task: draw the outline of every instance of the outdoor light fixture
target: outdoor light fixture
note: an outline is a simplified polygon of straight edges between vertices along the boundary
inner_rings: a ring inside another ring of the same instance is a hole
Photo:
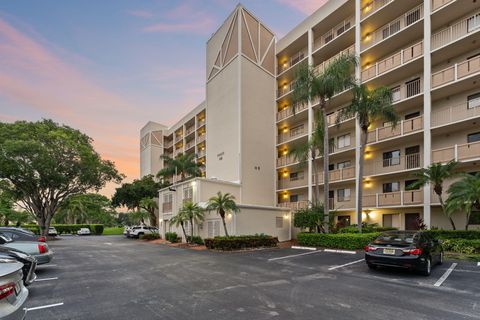
[[[371,37],[371,34],[369,33],[367,33],[365,39],[366,41],[370,41]]]
[[[284,178],[288,177],[288,171],[284,171],[283,173],[283,177],[286,177]]]

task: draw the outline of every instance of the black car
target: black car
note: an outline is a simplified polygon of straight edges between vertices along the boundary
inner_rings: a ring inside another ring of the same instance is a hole
[[[443,264],[443,249],[438,239],[433,238],[429,233],[418,231],[390,231],[382,234],[375,240],[365,247],[365,259],[369,268],[374,269],[378,266],[396,267],[419,271],[422,274],[427,276],[431,274],[431,269],[434,264]]]
[[[22,270],[23,272],[23,281],[26,287],[27,286],[34,282],[36,278],[35,269],[36,271],[37,262],[35,258],[30,255],[19,250],[14,249],[8,247],[0,246],[0,259],[14,259],[23,264]]]
[[[36,235],[32,232],[28,230],[23,229],[14,227],[0,227],[0,234],[3,234],[15,241],[26,241],[41,242],[45,242],[45,237]]]

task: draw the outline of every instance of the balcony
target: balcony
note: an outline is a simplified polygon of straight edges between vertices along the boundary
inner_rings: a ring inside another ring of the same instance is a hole
[[[206,154],[205,150],[199,150],[197,154],[197,158],[201,158],[205,156]]]
[[[329,173],[329,183],[343,181],[355,178],[355,166],[351,166],[351,167],[342,168],[340,169],[330,170]],[[321,185],[322,184],[324,183],[324,174],[325,173],[321,172],[317,175],[319,181]]]
[[[379,193],[367,195],[363,195],[363,207],[377,208],[381,207],[402,206],[423,205],[423,189],[418,189],[420,190],[402,191],[386,193]]]
[[[173,208],[172,204],[174,203],[170,202],[166,202],[162,204],[162,212],[164,213],[168,213],[172,212],[172,206]]]
[[[295,81],[293,81],[288,84],[286,84],[281,87],[277,89],[277,98],[279,98],[293,91],[294,89]]]
[[[371,176],[385,174],[407,170],[417,169],[422,167],[423,159],[421,153],[416,153],[403,156],[385,159],[381,160],[365,161],[364,172],[364,176]]]
[[[366,81],[378,76],[398,67],[408,63],[413,60],[423,55],[423,41],[420,42],[398,52],[382,60],[377,62],[373,65],[368,67],[361,72],[361,80]]]
[[[197,137],[197,144],[204,142],[206,138],[206,134],[204,134]]]
[[[422,93],[423,91],[423,82],[421,78],[419,78],[397,86],[391,88],[392,92],[392,103],[397,103],[410,98],[418,95]]]
[[[471,34],[480,30],[480,19],[479,12],[455,23],[450,26],[435,33],[431,37],[431,50],[433,51],[439,48],[459,40]],[[451,2],[449,1],[443,1],[446,2]]]
[[[295,210],[304,209],[308,207],[308,201],[302,200],[304,201],[292,202],[279,202],[277,205],[277,207],[285,208],[289,208],[291,210]]]
[[[367,143],[375,143],[396,137],[407,135],[411,133],[423,130],[423,116],[419,116],[411,119],[406,120],[402,120],[396,127],[389,125],[384,127],[378,128],[368,132],[367,139]]]
[[[355,16],[351,16],[343,21],[327,32],[325,33],[320,37],[314,40],[314,50],[320,49],[321,48],[330,42],[334,40],[340,36],[355,25]]]
[[[203,119],[198,119],[197,122],[197,129],[205,125],[205,118],[201,118]]]
[[[314,74],[318,75],[322,73],[327,66],[329,65],[338,58],[343,55],[355,55],[355,45],[352,45],[346,49],[343,50],[332,57],[326,60],[314,67]]]
[[[367,35],[361,46],[363,51],[375,45],[380,42],[389,38],[420,20],[423,19],[423,3],[415,8],[409,11],[393,21],[383,26],[378,29]]]
[[[480,141],[470,143],[462,144],[455,144],[454,146],[433,150],[432,151],[432,163],[444,163],[453,160],[460,162],[465,161],[475,160],[480,158]]]
[[[432,89],[452,83],[463,79],[469,76],[477,74],[480,72],[480,56],[477,56],[465,61],[458,63],[454,64],[454,65],[432,74]]]
[[[277,112],[277,122],[285,119],[289,117],[294,115],[292,106],[289,106]],[[308,104],[306,103],[302,103],[304,104],[299,104],[295,109],[295,114],[297,114],[303,111],[304,110],[308,109]]]
[[[290,155],[284,155],[277,158],[277,167],[286,166],[292,164],[299,162],[298,161],[294,156]]]
[[[456,0],[431,0],[431,11],[433,12],[449,3],[454,1]]]
[[[307,55],[307,48],[304,48],[304,49],[296,53],[285,62],[278,67],[278,73],[279,75],[292,67],[304,59]]]
[[[175,150],[173,154],[175,156],[173,157],[177,157],[180,153],[183,153],[183,148],[178,148],[180,149]]]
[[[195,126],[192,126],[186,129],[186,133],[185,135],[187,136],[194,132],[195,130]]]
[[[454,106],[446,106],[442,108],[433,108],[431,115],[431,124],[432,128],[438,127],[471,119],[478,117],[480,117],[480,99],[476,99],[469,102],[467,102]]]
[[[277,137],[277,143],[283,143],[297,138],[303,136],[307,134],[307,125],[306,123],[304,124],[296,127],[291,129],[292,130],[286,129],[289,131],[279,134]]]
[[[182,141],[183,137],[183,132],[179,134],[177,134],[175,135],[175,139],[174,139],[175,141],[173,142],[177,143],[181,141]]]
[[[195,146],[195,139],[194,139],[190,141],[186,144],[185,149],[186,150],[187,150]]]
[[[172,147],[173,146],[173,142],[172,140],[170,141],[166,141],[164,144],[164,148],[165,148],[167,149]]]
[[[361,13],[361,18],[364,19],[375,13],[382,8],[393,1],[394,0],[375,0],[370,3],[369,2],[366,6],[362,8]]]
[[[332,126],[337,125],[336,121],[340,113],[340,111],[337,111],[331,114],[327,115],[327,122],[329,127]],[[340,123],[349,121],[355,118],[354,116],[352,117],[347,119],[343,119]]]
[[[340,198],[334,199],[330,198],[329,201],[329,209],[332,210],[346,210],[350,209],[351,210],[355,208],[355,197],[353,194],[348,198]]]
[[[278,180],[278,189],[287,189],[294,188],[303,187],[308,185],[307,177],[306,177],[305,173],[299,177],[293,178],[289,177],[281,179]]]

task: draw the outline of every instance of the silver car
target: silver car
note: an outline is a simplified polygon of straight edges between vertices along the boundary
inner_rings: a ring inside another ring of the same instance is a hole
[[[13,259],[8,259],[2,258],[0,261],[0,319],[7,320],[15,320],[24,319],[26,312],[24,308],[28,295],[28,289],[24,286],[23,279],[22,264]]]
[[[46,243],[42,242],[18,241],[12,241],[12,239],[4,235],[0,234],[0,245],[16,249],[26,253],[34,257],[37,261],[37,265],[49,263],[53,257],[53,251],[49,249],[48,245]]]

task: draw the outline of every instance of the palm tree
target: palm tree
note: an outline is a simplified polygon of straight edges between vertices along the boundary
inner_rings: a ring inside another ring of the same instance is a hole
[[[448,190],[449,196],[447,200],[447,209],[451,212],[457,210],[463,210],[466,215],[466,221],[465,230],[469,230],[468,229],[471,213],[474,208],[480,211],[480,172],[477,172],[475,175],[471,174],[467,174],[462,177],[462,179],[452,184]]]
[[[359,160],[359,177],[360,185],[356,199],[358,211],[357,216],[357,223],[360,233],[362,230],[362,198],[363,190],[362,186],[363,180],[365,147],[368,139],[368,130],[371,124],[379,120],[391,122],[394,128],[398,123],[399,117],[391,103],[392,101],[392,90],[386,87],[381,87],[371,90],[362,84],[353,86],[353,98],[351,104],[341,110],[336,120],[337,126],[343,120],[355,117],[358,121],[361,133],[359,152],[361,156]]]
[[[341,55],[325,68],[322,73],[317,73],[313,67],[305,64],[300,66],[296,73],[296,80],[294,84],[293,97],[294,102],[293,109],[294,114],[297,105],[303,103],[317,99],[319,100],[319,108],[322,112],[324,125],[323,144],[324,197],[324,206],[326,214],[326,220],[328,220],[329,204],[329,181],[328,173],[329,161],[328,157],[329,153],[329,144],[328,125],[326,113],[327,104],[335,94],[340,92],[349,87],[353,84],[354,80],[353,74],[354,68],[357,64],[357,58],[352,55]]]
[[[441,207],[444,214],[449,220],[453,229],[456,230],[455,224],[453,220],[450,215],[450,211],[447,209],[442,196],[443,192],[443,184],[445,180],[451,178],[455,176],[454,171],[457,165],[457,161],[452,160],[445,164],[437,163],[433,163],[427,168],[423,168],[413,174],[418,180],[414,183],[409,186],[409,190],[413,189],[417,189],[426,185],[427,184],[433,185],[433,189],[436,195],[438,196]]]
[[[192,201],[188,201],[183,204],[183,205],[179,213],[185,216],[185,217],[190,223],[191,231],[191,235],[193,238],[194,234],[194,222],[197,223],[203,222],[204,218],[205,210],[198,205],[197,203],[193,203]],[[187,237],[187,241],[188,243],[188,239]]]
[[[185,229],[185,224],[188,220],[188,218],[185,214],[180,211],[175,216],[170,219],[170,224],[172,224],[176,226],[177,227],[180,225],[182,229],[184,236],[188,243],[188,238]]]
[[[311,137],[306,143],[297,146],[292,148],[290,152],[293,156],[295,160],[301,163],[305,163],[310,160],[312,161],[313,171],[315,174],[313,175],[314,179],[313,183],[315,187],[315,197],[312,205],[320,205],[320,182],[318,178],[318,170],[316,160],[320,154],[323,154],[323,137],[325,132],[324,127],[323,114],[317,110],[315,113],[315,127]]]
[[[158,209],[158,205],[156,201],[152,198],[143,198],[139,203],[139,208],[143,209],[149,213],[150,224],[153,226],[157,226],[157,218],[155,214],[155,210]]]
[[[184,181],[187,175],[196,177],[201,175],[200,167],[203,166],[195,162],[195,154],[187,154],[179,153],[177,157],[173,158],[166,155],[161,155],[161,159],[163,159],[165,167],[158,172],[157,175],[158,178],[163,178],[165,179],[172,176],[180,174],[181,176],[181,180]]]
[[[209,211],[216,211],[220,216],[222,220],[224,228],[225,234],[228,238],[228,233],[225,221],[225,217],[226,213],[231,212],[235,213],[240,211],[240,210],[235,202],[235,197],[229,193],[222,194],[219,190],[216,196],[211,197],[208,202],[207,209]]]

